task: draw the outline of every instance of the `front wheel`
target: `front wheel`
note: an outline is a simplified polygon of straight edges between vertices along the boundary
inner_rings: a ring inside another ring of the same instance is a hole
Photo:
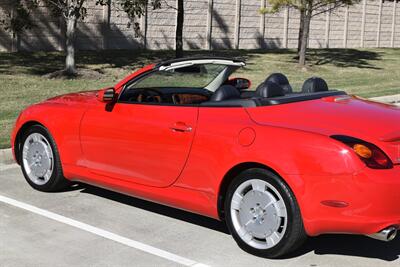
[[[20,159],[22,171],[27,182],[35,189],[41,191],[50,192],[63,190],[69,186],[70,182],[64,178],[61,163],[56,145],[53,139],[47,129],[40,125],[34,125],[24,132],[22,139],[22,146],[20,150]]]
[[[277,258],[294,250],[300,246],[304,241],[306,237],[299,209],[294,196],[289,187],[284,183],[280,177],[269,171],[262,169],[250,169],[243,172],[235,178],[229,186],[225,203],[225,210],[227,226],[235,240],[242,249],[254,255],[269,258]]]

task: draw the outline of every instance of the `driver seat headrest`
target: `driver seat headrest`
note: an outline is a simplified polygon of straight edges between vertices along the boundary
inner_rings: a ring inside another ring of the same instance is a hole
[[[329,90],[328,87],[327,83],[322,78],[316,77],[311,77],[305,81],[302,87],[302,92],[305,93],[310,93],[327,91]]]
[[[284,96],[285,94],[285,90],[278,84],[274,82],[270,81],[267,81],[262,84],[256,89],[256,95],[257,95],[264,98],[269,98],[273,97]]]
[[[231,85],[223,85],[217,89],[212,96],[211,95],[210,101],[220,101],[232,99],[240,99],[240,93],[238,89]]]
[[[285,93],[292,93],[293,91],[288,79],[284,74],[280,73],[274,73],[270,75],[269,75],[265,81],[267,82],[268,81],[274,82],[279,85],[284,89]]]

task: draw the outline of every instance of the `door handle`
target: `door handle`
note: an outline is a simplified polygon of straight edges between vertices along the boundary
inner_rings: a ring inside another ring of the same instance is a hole
[[[192,127],[187,125],[183,122],[177,122],[173,124],[174,125],[170,127],[171,130],[175,132],[190,132],[192,131]]]

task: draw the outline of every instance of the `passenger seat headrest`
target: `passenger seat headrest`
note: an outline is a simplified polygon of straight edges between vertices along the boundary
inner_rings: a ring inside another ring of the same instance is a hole
[[[304,82],[304,83],[302,87],[302,92],[305,93],[311,93],[316,92],[329,91],[327,83],[321,78],[317,77],[313,77],[308,79]]]
[[[269,81],[274,82],[279,85],[284,89],[285,93],[292,93],[293,91],[288,79],[284,74],[280,73],[274,73],[270,75],[269,75],[267,79],[264,81]]]
[[[261,97],[268,98],[274,97],[283,96],[285,95],[285,90],[278,84],[274,82],[270,81],[266,81],[258,87],[255,94]]]
[[[217,89],[211,97],[210,101],[220,101],[232,99],[240,99],[240,93],[238,89],[231,85],[223,85]]]

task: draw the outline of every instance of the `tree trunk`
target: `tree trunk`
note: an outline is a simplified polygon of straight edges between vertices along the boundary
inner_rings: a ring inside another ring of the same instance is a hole
[[[177,11],[176,30],[176,45],[175,49],[176,53],[176,58],[180,58],[183,57],[183,33],[184,13],[184,0],[177,0]]]
[[[306,52],[308,45],[308,41],[310,25],[312,13],[312,11],[306,11],[303,22],[304,23],[300,26],[303,27],[303,32],[302,36],[300,49],[299,56],[299,64],[303,66],[305,65],[306,61]]]
[[[305,10],[300,10],[300,23],[298,39],[298,47],[297,52],[299,53],[301,48],[302,38],[303,36],[304,24]]]
[[[77,19],[76,15],[71,12],[68,17],[67,19],[66,40],[66,53],[65,70],[67,75],[71,75],[72,76],[76,74],[75,53],[75,35],[76,31]]]

